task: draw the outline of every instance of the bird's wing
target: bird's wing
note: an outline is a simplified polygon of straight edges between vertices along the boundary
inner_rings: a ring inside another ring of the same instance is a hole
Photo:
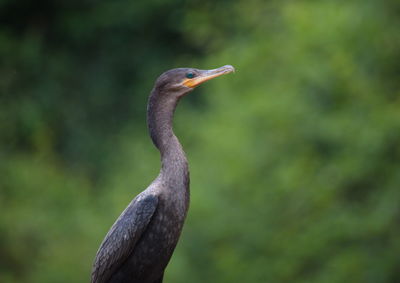
[[[106,282],[110,277],[120,266],[126,259],[132,251],[135,245],[145,230],[151,219],[156,209],[158,202],[157,196],[153,195],[138,195],[128,206],[110,229],[97,252],[92,271],[92,283],[101,283]]]

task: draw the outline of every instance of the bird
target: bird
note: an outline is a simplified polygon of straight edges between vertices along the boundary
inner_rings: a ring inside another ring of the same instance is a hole
[[[192,68],[178,68],[169,70],[161,74],[156,81],[148,99],[147,112],[147,123],[150,137],[153,143],[160,153],[161,159],[161,166],[160,173],[149,186],[132,200],[118,218],[107,233],[96,254],[92,269],[91,283],[159,283],[163,281],[164,271],[168,264],[179,239],[188,210],[190,196],[189,187],[189,171],[187,158],[181,144],[173,131],[173,117],[178,101],[199,85],[209,80],[236,71],[232,65],[226,65],[219,68],[210,70],[203,70]]]

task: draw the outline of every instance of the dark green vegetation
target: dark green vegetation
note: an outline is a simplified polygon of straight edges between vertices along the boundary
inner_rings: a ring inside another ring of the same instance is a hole
[[[167,270],[165,282],[400,282],[400,252],[400,3],[394,0],[310,1],[273,1],[251,0],[225,1],[86,1],[22,1],[2,0],[0,7],[0,282],[88,282],[95,253],[107,230],[128,202],[158,174],[159,156],[147,135],[145,124],[145,104],[155,78],[165,69],[184,66],[211,68],[232,63],[238,73],[205,84],[185,98],[178,108],[175,121],[176,134],[180,137],[190,160],[192,201],[182,238]]]

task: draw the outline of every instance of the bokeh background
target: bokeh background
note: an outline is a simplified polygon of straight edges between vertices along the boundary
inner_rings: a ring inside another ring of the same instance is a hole
[[[147,186],[159,172],[159,155],[147,135],[145,116],[147,97],[156,77],[167,69],[187,66],[208,69],[232,63],[238,72],[206,83],[182,100],[176,112],[175,129],[188,155],[191,172],[191,205],[182,237],[165,275],[165,282],[185,283],[218,282],[400,282],[400,2],[396,0],[279,1],[275,0],[198,1],[168,0],[135,1],[131,0],[94,1],[88,0],[1,0],[0,8],[0,283],[88,282],[93,258],[107,230],[132,198]]]

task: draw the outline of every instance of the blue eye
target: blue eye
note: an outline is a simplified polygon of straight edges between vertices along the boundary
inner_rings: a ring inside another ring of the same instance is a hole
[[[186,76],[186,78],[191,79],[195,77],[194,73],[187,73]]]

